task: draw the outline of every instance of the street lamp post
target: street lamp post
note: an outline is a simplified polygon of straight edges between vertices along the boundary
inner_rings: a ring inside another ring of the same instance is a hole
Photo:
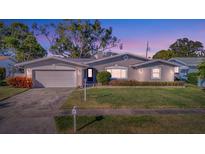
[[[77,113],[76,106],[73,106],[72,112],[73,118],[73,125],[74,133],[76,133],[76,117]]]
[[[86,79],[84,79],[84,100],[86,103],[87,97],[86,94],[87,96],[86,87]]]

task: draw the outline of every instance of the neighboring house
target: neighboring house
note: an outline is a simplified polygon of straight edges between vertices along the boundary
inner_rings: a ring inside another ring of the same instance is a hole
[[[173,63],[179,65],[179,72],[180,73],[176,74],[176,77],[182,80],[187,80],[187,75],[188,73],[197,72],[198,68],[197,70],[197,66],[202,62],[205,61],[205,57],[175,57],[177,58],[172,58],[168,60],[168,61]]]
[[[167,61],[161,60],[152,60],[139,56],[127,53],[123,54],[120,54],[102,58],[98,59],[90,59],[84,58],[76,59],[55,57],[57,56],[47,57],[43,58],[25,62],[16,64],[17,67],[23,67],[25,71],[25,76],[32,78],[33,82],[33,87],[73,87],[82,86],[84,78],[89,83],[96,83],[96,78],[97,72],[106,71],[110,72],[112,76],[112,79],[122,79],[144,81],[174,81],[174,72],[176,65]]]
[[[4,67],[6,70],[6,77],[12,76],[14,72],[14,65],[16,62],[17,61],[13,58],[9,56],[0,56],[0,67]]]

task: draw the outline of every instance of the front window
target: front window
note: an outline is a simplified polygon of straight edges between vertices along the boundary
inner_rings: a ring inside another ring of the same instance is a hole
[[[175,73],[179,73],[179,67],[175,67],[174,70]]]
[[[88,77],[91,78],[93,77],[93,73],[92,69],[88,69]]]
[[[127,77],[127,69],[117,69],[113,68],[111,69],[107,69],[107,71],[111,73],[111,78],[116,79],[126,79]]]
[[[161,69],[159,68],[153,68],[152,71],[152,78],[155,79],[160,79],[161,77]]]

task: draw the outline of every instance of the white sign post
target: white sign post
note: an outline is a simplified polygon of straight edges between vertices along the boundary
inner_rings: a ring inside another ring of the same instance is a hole
[[[84,101],[86,102],[87,97],[85,96],[87,95],[86,90],[86,78],[84,81]]]
[[[77,112],[76,107],[75,105],[72,110],[73,119],[73,123],[74,133],[76,133],[76,116]]]

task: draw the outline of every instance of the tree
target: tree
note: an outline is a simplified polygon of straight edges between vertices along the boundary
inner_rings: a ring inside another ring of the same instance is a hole
[[[92,22],[89,20],[65,20],[56,25],[52,24],[48,25],[40,26],[36,24],[33,25],[33,28],[36,35],[43,35],[47,39],[50,44],[50,51],[55,54],[62,55],[64,55],[72,57],[81,57],[79,58],[89,57],[99,51],[102,52],[106,51],[112,48],[117,46],[120,41],[116,38],[118,37],[113,36],[111,27],[107,28],[103,28],[98,20],[94,20],[96,21]],[[48,30],[53,28],[53,32],[51,34]]]
[[[27,37],[22,41],[22,45],[19,49],[19,51],[24,51],[22,52],[18,52],[16,55],[18,60],[19,59],[23,61],[25,61],[35,59],[40,57],[44,57],[46,54],[46,52],[44,48],[37,42],[36,38],[32,35],[27,35]]]
[[[6,33],[6,31],[4,23],[0,22],[0,50],[1,50],[5,49],[5,45],[4,40],[3,40]]]
[[[194,41],[190,40],[187,38],[183,38],[181,39],[177,39],[177,41],[172,44],[171,44],[169,48],[174,51],[176,52],[178,57],[190,57],[205,56],[205,52],[203,48],[203,44],[202,43],[198,41]]]
[[[176,52],[172,50],[161,50],[157,52],[153,57],[153,59],[165,59],[166,60],[176,56]]]
[[[200,78],[205,79],[205,61],[203,62],[200,64],[199,64],[198,68],[199,72],[199,76]]]
[[[16,60],[19,62],[30,60],[42,57],[46,55],[47,55],[47,53],[45,49],[40,45],[33,34],[30,30],[28,26],[22,23],[13,23],[9,25],[2,25],[2,27],[0,23],[0,33],[2,34],[0,40],[0,49],[3,50],[7,50],[12,51],[15,55]]]
[[[194,41],[190,40],[187,38],[183,38],[181,39],[177,39],[177,41],[170,45],[168,50],[161,50],[156,53],[153,57],[153,59],[169,59],[175,57],[190,57],[205,56],[205,51],[202,43],[198,41]]]

